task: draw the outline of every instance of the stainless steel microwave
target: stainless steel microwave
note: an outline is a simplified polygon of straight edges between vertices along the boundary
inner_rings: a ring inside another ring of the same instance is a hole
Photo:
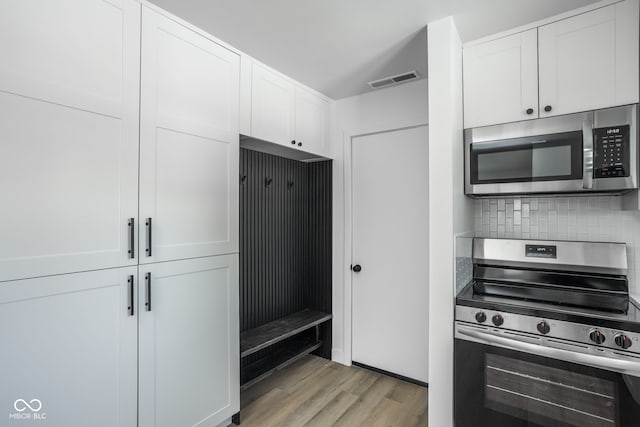
[[[638,187],[638,104],[574,114],[465,130],[465,194],[472,196],[507,194],[606,192],[624,192]]]

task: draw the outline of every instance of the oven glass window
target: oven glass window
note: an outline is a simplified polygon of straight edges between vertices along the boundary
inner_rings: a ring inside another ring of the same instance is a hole
[[[474,143],[470,145],[471,155],[471,178],[472,184],[490,183],[523,182],[582,178],[582,132],[577,131],[546,136],[510,139],[498,141]]]
[[[486,354],[485,377],[486,375],[485,392],[486,406],[491,409],[517,418],[526,419],[532,414],[543,416],[554,421],[577,427],[588,427],[617,426],[618,400],[617,384],[611,381],[564,370],[493,354]]]

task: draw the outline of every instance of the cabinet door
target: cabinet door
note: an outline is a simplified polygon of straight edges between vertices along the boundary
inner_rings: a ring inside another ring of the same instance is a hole
[[[216,426],[239,410],[239,349],[238,254],[228,255],[140,266],[139,327],[139,370],[140,378],[139,411],[140,427]],[[149,293],[151,306],[149,312]]]
[[[143,6],[142,35],[140,201],[140,233],[141,263],[205,256],[237,252],[238,246],[239,80],[239,56],[197,33]],[[152,218],[151,227],[146,226],[147,218]]]
[[[463,50],[464,114],[464,127],[468,128],[538,118],[537,55],[537,29],[524,32],[467,48]]]
[[[577,112],[638,102],[639,66],[638,0],[628,0],[556,22],[539,28],[540,117],[544,117]]]
[[[296,138],[295,131],[295,86],[290,82],[276,74],[254,63],[252,67],[251,121],[251,137],[290,146]]]
[[[0,50],[2,54],[0,73],[0,189],[3,208],[0,215],[0,281],[137,264],[136,260],[129,257],[129,219],[138,217],[138,145],[140,4],[132,0],[43,0],[37,1],[7,0],[0,2]]]
[[[135,427],[137,422],[137,313],[131,314],[128,307],[133,306],[130,280],[135,280],[137,267],[129,267],[0,283],[0,338],[2,349],[0,404],[10,414],[3,413],[3,426],[37,425],[39,420],[46,426],[65,427],[70,426]]]
[[[302,89],[296,88],[296,128],[296,140],[302,150],[317,154],[325,154],[328,135],[329,105],[327,101]]]

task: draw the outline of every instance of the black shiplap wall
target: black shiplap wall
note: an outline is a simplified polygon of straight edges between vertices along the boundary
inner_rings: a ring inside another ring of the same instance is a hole
[[[331,162],[304,163],[263,153],[240,149],[240,329],[244,331],[307,308],[315,309],[331,313]],[[330,323],[321,330],[325,345],[316,353],[325,357],[330,357],[331,337]],[[253,360],[270,354],[268,348],[249,359]]]

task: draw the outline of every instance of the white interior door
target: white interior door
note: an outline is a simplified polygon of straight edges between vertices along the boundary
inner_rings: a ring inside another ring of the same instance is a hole
[[[418,127],[352,138],[352,263],[361,266],[361,272],[352,271],[352,357],[353,361],[427,383],[428,363],[428,232],[427,228],[428,200],[427,172],[428,138],[427,126]]]
[[[239,56],[199,34],[143,6],[142,27],[141,115],[140,154],[140,223],[141,263],[146,263],[238,252],[239,83]],[[148,217],[152,219],[150,227],[146,225]]]
[[[0,340],[2,344],[0,370],[0,406],[3,410],[1,426],[43,425],[54,427],[86,426],[105,427],[136,427],[137,420],[137,312],[130,313],[133,281],[137,271],[136,266],[0,283]]]
[[[45,0],[35,1],[8,0],[0,2],[0,141],[0,192],[3,206],[0,215],[0,281],[138,264],[129,254],[129,218],[136,218],[138,210],[138,160],[140,4],[133,0]]]
[[[214,427],[239,411],[239,319],[238,254],[228,255],[139,266],[139,413],[140,427],[165,427],[188,426]]]

